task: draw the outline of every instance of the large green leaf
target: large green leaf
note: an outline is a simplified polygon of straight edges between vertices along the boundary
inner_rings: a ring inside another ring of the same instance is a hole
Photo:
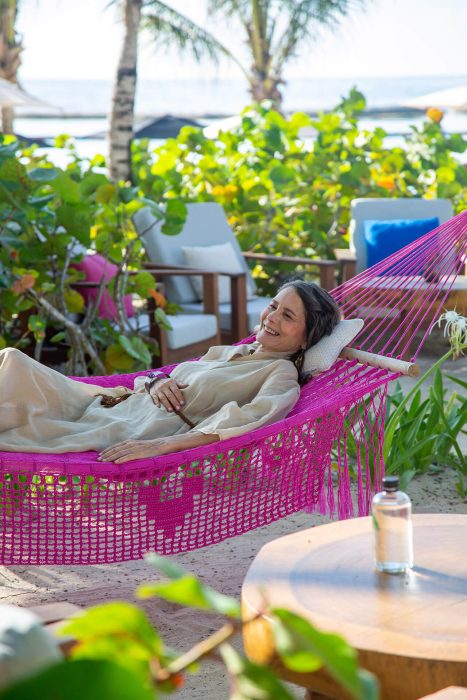
[[[133,276],[131,281],[135,292],[143,298],[147,298],[151,291],[155,289],[156,284],[154,276],[150,272],[145,271],[139,272]]]
[[[151,354],[142,340],[138,337],[134,337],[130,339],[123,335],[119,335],[119,343],[128,355],[142,362],[148,367],[151,363]]]
[[[145,584],[138,589],[138,595],[144,598],[158,596],[181,605],[206,609],[232,617],[239,618],[241,613],[239,603],[233,598],[219,593],[198,581],[194,575],[186,572],[168,559],[152,553],[146,555],[145,559],[172,580],[168,582]]]
[[[285,186],[294,181],[296,177],[296,173],[290,168],[284,165],[280,165],[272,168],[269,174],[270,179],[278,190]]]
[[[168,201],[166,209],[166,218],[161,230],[165,235],[176,235],[181,231],[186,219],[187,211],[185,203],[180,200],[172,199]]]
[[[42,168],[44,167],[38,167],[28,171],[28,175],[30,179],[38,182],[42,182],[46,183],[54,181],[57,178],[61,171],[59,169],[52,167]]]
[[[60,633],[64,635],[71,635],[81,643],[91,644],[99,638],[113,637],[118,642],[123,639],[128,639],[143,645],[152,655],[162,655],[164,648],[161,638],[151,624],[143,611],[136,606],[129,603],[119,602],[113,602],[92,607],[81,614],[68,620],[65,625],[61,628]],[[79,654],[81,644],[77,649]]]
[[[225,615],[236,618],[240,617],[240,606],[236,600],[215,591],[204,585],[200,582],[191,574],[187,574],[182,577],[169,582],[149,584],[145,584],[139,587],[138,594],[141,598],[158,597],[185,606],[198,608],[208,610]]]
[[[69,204],[78,204],[81,200],[81,192],[79,183],[70,177],[69,173],[59,172],[53,183],[53,188],[57,195],[65,202]]]
[[[364,685],[359,674],[356,651],[341,637],[336,634],[321,632],[308,621],[292,612],[282,608],[274,608],[272,612],[273,616],[272,626],[277,650],[284,664],[289,668],[298,672],[313,672],[321,665],[325,665],[327,670],[334,678],[338,682],[358,700],[369,700],[378,697],[376,678],[372,683],[368,683],[368,675]]]
[[[229,673],[234,678],[233,689],[229,700],[293,700],[293,696],[289,692],[273,671],[267,667],[258,665],[239,655],[238,653],[231,645],[223,644],[219,650]]]
[[[79,660],[75,661],[65,661],[51,667],[28,679],[18,683],[0,693],[0,700],[154,700],[157,696],[154,691],[150,689],[133,673],[115,663],[103,660]]]

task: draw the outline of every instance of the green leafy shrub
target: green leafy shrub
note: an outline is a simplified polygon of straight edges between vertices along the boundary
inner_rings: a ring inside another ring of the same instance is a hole
[[[467,383],[455,377],[447,377],[458,384],[464,389],[464,394],[453,391],[448,399],[446,395],[446,389],[443,384],[443,375],[438,367],[427,398],[422,400],[421,387],[410,394],[410,401],[405,401],[400,385],[396,383],[395,390],[388,396],[388,420],[386,432],[385,457],[387,472],[401,474],[402,488],[405,488],[412,477],[429,470],[435,472],[446,466],[453,466],[458,472],[457,490],[462,498],[467,494],[467,460],[458,441],[460,434],[467,434],[465,427],[467,420]]]
[[[147,367],[151,365],[151,355],[157,352],[156,342],[141,333],[137,338],[128,323],[123,301],[125,294],[131,293],[142,301],[151,296],[157,300],[156,283],[151,273],[139,271],[144,250],[131,222],[131,215],[144,204],[136,188],[124,185],[114,186],[103,172],[104,160],[100,155],[90,160],[78,158],[72,144],[63,136],[56,145],[69,148],[70,162],[64,169],[52,165],[45,157],[37,156],[34,147],[19,152],[18,143],[13,137],[0,137],[0,347],[15,346],[30,352],[35,346],[35,357],[40,359],[44,343],[62,343],[69,351],[70,373],[87,372],[88,366],[101,373]],[[116,303],[117,313],[114,325],[98,317],[97,304],[86,306],[78,284],[84,275],[72,266],[81,261],[86,250],[97,252],[118,266],[118,273],[106,287]],[[164,324],[164,314],[159,310],[158,319]],[[78,314],[80,318],[77,323],[70,314]]]
[[[459,494],[464,499],[467,495],[467,459],[459,442],[459,435],[467,435],[465,427],[467,422],[467,382],[452,376],[447,377],[460,387],[464,392],[453,391],[447,400],[440,367],[449,358],[458,359],[467,348],[467,318],[452,310],[441,315],[437,322],[438,326],[445,322],[444,335],[449,338],[450,348],[417,382],[404,397],[398,385],[388,402],[388,414],[385,429],[384,458],[389,472],[401,472],[403,488],[415,474],[424,472],[428,469],[437,470],[446,465],[454,467],[458,475],[456,487]],[[434,382],[430,388],[428,398],[422,401],[421,387],[434,373]]]
[[[450,197],[457,212],[467,207],[467,171],[456,155],[465,152],[467,141],[459,134],[446,135],[437,121],[429,119],[419,128],[414,126],[401,147],[389,148],[384,145],[385,131],[379,127],[371,131],[359,127],[358,119],[365,106],[365,97],[355,89],[333,110],[313,120],[303,113],[295,113],[288,120],[265,104],[249,107],[242,112],[239,126],[212,139],[205,137],[200,129],[185,126],[176,139],[170,139],[150,153],[147,140],[133,144],[133,169],[135,181],[147,197],[159,202],[181,198],[186,201],[217,201],[224,207],[242,248],[256,252],[333,258],[335,247],[346,247],[351,200],[356,197]],[[281,276],[297,270],[295,266],[283,267],[278,271],[277,265],[267,264],[253,269],[263,292],[272,292]],[[308,146],[300,136],[302,127],[313,127],[316,139]]]

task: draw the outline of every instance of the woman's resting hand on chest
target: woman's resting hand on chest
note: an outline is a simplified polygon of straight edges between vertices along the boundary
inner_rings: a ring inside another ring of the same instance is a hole
[[[158,380],[151,388],[149,392],[154,404],[158,407],[163,407],[169,412],[181,410],[185,404],[185,401],[182,390],[189,386],[187,383],[181,382],[168,377]]]

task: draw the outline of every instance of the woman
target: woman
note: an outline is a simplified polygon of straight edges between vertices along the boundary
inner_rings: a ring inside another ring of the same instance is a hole
[[[198,362],[182,362],[170,375],[143,376],[136,379],[133,393],[122,387],[110,389],[70,379],[38,363],[17,350],[8,348],[0,352],[0,451],[56,453],[98,450],[100,460],[120,463],[179,451],[239,435],[281,419],[286,416],[298,399],[300,372],[305,350],[330,333],[340,318],[339,309],[331,297],[316,285],[298,280],[284,284],[261,316],[255,344],[212,347]]]

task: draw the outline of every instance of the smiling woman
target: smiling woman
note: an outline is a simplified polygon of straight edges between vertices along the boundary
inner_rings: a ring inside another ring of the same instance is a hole
[[[169,375],[162,374],[137,377],[132,392],[121,386],[111,389],[70,379],[38,363],[17,350],[8,348],[0,352],[0,450],[48,453],[80,452],[86,450],[100,451],[99,460],[118,463],[175,452],[239,435],[283,419],[298,400],[304,351],[332,332],[340,317],[339,309],[333,299],[315,284],[296,281],[285,284],[262,314],[256,342],[242,345],[212,347],[200,360],[180,363]],[[21,386],[17,381],[18,376],[22,377]]]

